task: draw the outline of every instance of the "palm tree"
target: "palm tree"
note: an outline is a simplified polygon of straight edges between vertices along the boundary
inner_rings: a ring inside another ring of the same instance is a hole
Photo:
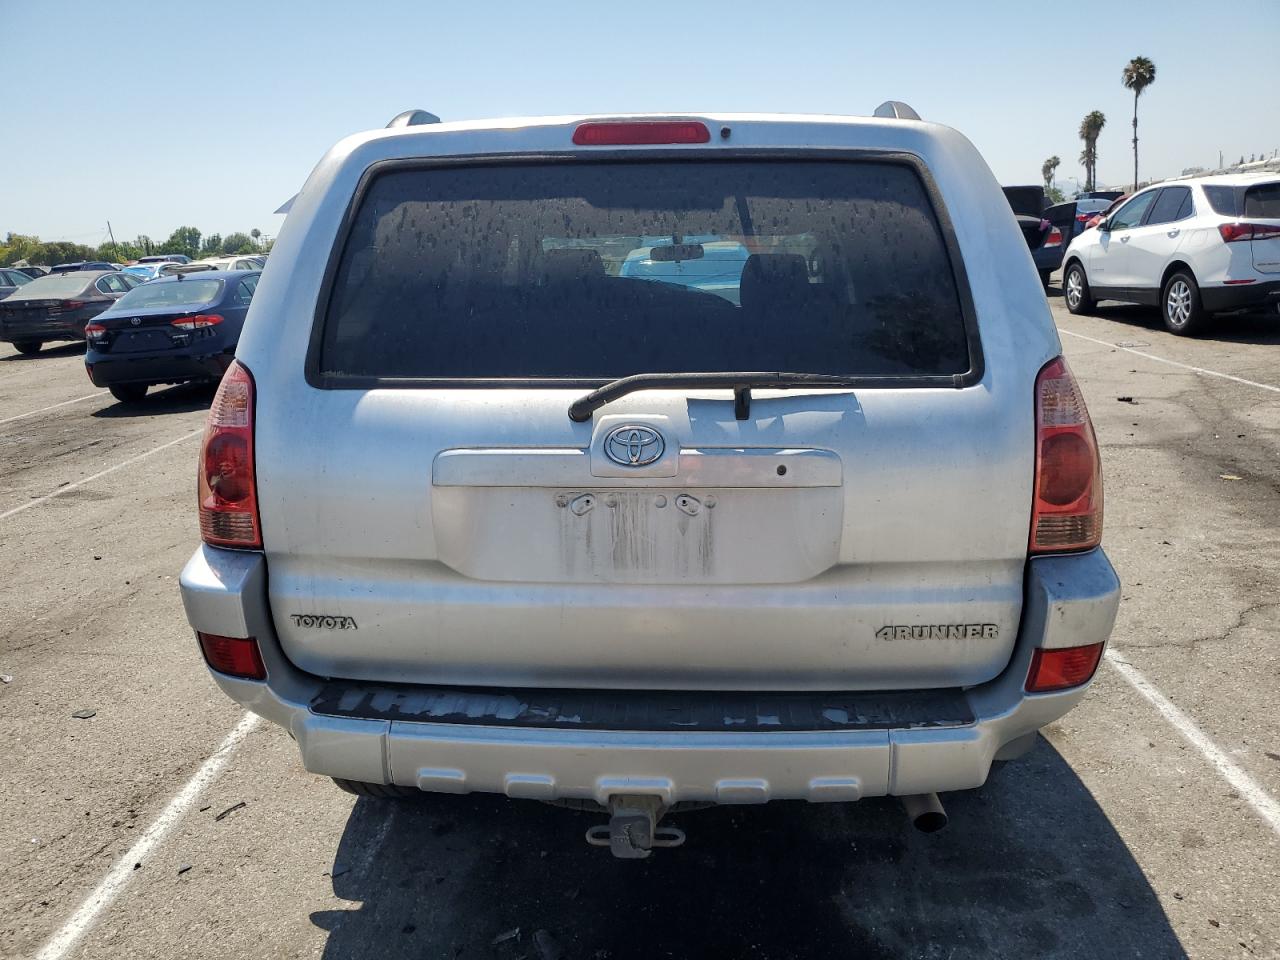
[[[1134,58],[1127,64],[1122,73],[1122,82],[1124,87],[1133,91],[1134,95],[1133,134],[1134,168],[1134,190],[1138,190],[1138,118],[1137,114],[1138,98],[1147,87],[1156,81],[1156,68],[1154,63],[1146,57],[1139,56]]]
[[[1060,164],[1060,158],[1054,155],[1044,161],[1042,165],[1042,175],[1045,185],[1046,191],[1052,188],[1057,168]]]
[[[1079,128],[1079,136],[1084,142],[1085,146],[1080,156],[1080,162],[1084,164],[1086,169],[1086,191],[1093,191],[1096,187],[1097,139],[1106,121],[1105,115],[1101,111],[1094,110],[1084,117]]]
[[[253,239],[255,248],[259,247],[259,242],[262,235],[260,229],[254,228],[250,230],[250,235]]]

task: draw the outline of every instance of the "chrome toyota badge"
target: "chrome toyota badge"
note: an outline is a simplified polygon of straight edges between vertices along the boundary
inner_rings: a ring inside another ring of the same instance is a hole
[[[610,430],[604,440],[603,448],[607,458],[622,466],[644,466],[657,461],[663,454],[665,446],[662,436],[654,429],[639,425],[623,425]]]

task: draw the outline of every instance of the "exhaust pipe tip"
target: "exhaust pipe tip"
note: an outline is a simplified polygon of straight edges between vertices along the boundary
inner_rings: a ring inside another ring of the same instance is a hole
[[[915,828],[924,833],[936,833],[947,826],[949,818],[936,793],[903,796],[901,800],[905,811]]]

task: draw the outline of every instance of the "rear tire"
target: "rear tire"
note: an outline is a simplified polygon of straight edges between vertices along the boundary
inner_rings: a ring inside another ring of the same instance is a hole
[[[109,386],[109,391],[116,400],[122,403],[138,403],[145,398],[148,388],[147,384],[119,384]]]
[[[1189,271],[1180,271],[1170,276],[1162,291],[1161,298],[1161,306],[1162,318],[1167,329],[1176,335],[1186,336],[1198,334],[1207,326],[1209,318],[1203,307],[1196,281]]]
[[[1068,266],[1063,278],[1063,292],[1068,310],[1073,315],[1087,315],[1092,313],[1095,307],[1095,302],[1091,295],[1084,269],[1080,263],[1074,262]]]
[[[383,800],[403,799],[419,795],[421,791],[415,789],[393,784],[379,784],[336,778],[332,778],[334,783],[342,790],[355,796]]]
[[[26,355],[33,355],[39,352],[42,348],[43,342],[38,340],[23,340],[12,343],[19,353]]]

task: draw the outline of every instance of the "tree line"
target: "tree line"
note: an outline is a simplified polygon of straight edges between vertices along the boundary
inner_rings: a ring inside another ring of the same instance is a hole
[[[0,247],[0,266],[8,266],[18,262],[50,266],[59,263],[87,260],[101,260],[111,262],[125,262],[149,255],[168,254],[183,254],[193,259],[215,256],[265,252],[271,248],[272,241],[263,239],[261,231],[255,227],[248,232],[234,232],[224,237],[217,233],[205,235],[197,228],[185,226],[176,229],[167,240],[157,243],[144,234],[131,241],[107,241],[95,247],[66,241],[43,241],[37,236],[8,233]]]
[[[1137,191],[1139,183],[1138,140],[1138,102],[1140,95],[1156,80],[1156,65],[1148,58],[1139,56],[1132,59],[1122,70],[1121,83],[1134,94],[1132,147],[1134,159],[1133,191]],[[1106,123],[1106,116],[1101,110],[1091,110],[1082,120],[1078,129],[1078,135],[1084,145],[1079,159],[1085,170],[1084,192],[1097,189],[1096,175],[1098,155],[1097,141]],[[1061,192],[1053,185],[1060,159],[1055,155],[1047,159],[1041,167],[1046,189],[1052,197],[1056,194],[1055,203],[1063,199]]]

